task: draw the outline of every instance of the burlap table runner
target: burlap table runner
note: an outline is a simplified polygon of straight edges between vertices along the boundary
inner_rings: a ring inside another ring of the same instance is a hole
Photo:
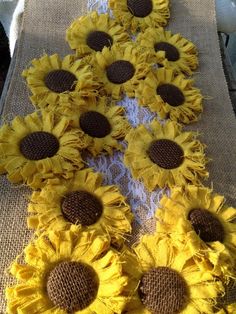
[[[204,111],[200,121],[187,128],[200,131],[202,141],[208,145],[207,154],[212,160],[208,167],[210,172],[209,187],[212,183],[215,191],[224,194],[229,204],[236,206],[236,122],[230,101],[222,66],[216,27],[214,0],[172,0],[171,17],[169,27],[174,33],[178,32],[195,43],[199,49],[200,66],[198,72],[195,76],[197,86],[201,88],[204,96],[212,96],[211,100],[205,101]],[[31,0],[26,3],[23,28],[15,58],[15,64],[8,92],[3,104],[2,119],[8,120],[17,114],[24,115],[34,110],[28,99],[28,91],[25,83],[21,76],[21,72],[29,63],[31,59],[39,57],[45,52],[49,54],[58,53],[62,56],[71,52],[65,42],[65,30],[76,17],[87,12],[87,0],[73,0],[68,1],[62,0]],[[21,187],[14,187],[1,175],[0,180],[1,193],[0,210],[0,243],[1,253],[0,270],[1,274],[0,291],[0,313],[5,313],[4,289],[6,285],[10,283],[11,279],[5,275],[5,271],[15,257],[20,254],[23,248],[32,236],[26,227],[26,213],[27,199],[30,194],[29,188]],[[146,224],[145,230],[151,225]]]

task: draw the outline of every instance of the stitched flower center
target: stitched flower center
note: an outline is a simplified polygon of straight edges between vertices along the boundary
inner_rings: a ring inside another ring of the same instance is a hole
[[[185,99],[184,95],[180,89],[174,85],[170,84],[163,84],[159,86],[158,85],[156,92],[157,94],[161,96],[162,100],[167,103],[171,106],[176,107],[182,105],[185,101]]]
[[[61,207],[62,213],[65,218],[70,222],[74,224],[80,224],[83,226],[89,226],[96,223],[102,215],[103,211],[103,206],[101,202],[97,197],[90,193],[85,191],[76,191],[66,195],[62,202]]]
[[[101,31],[93,31],[88,34],[87,41],[86,41],[88,46],[92,49],[96,51],[102,51],[103,48],[112,46],[113,42],[113,40],[111,36],[105,32]]]
[[[40,131],[38,132],[34,132],[30,134],[29,134],[22,139],[19,146],[20,150],[24,157],[30,160],[41,160],[41,159],[53,157],[57,152],[59,148],[59,142],[57,138],[52,134],[47,132]]]
[[[179,60],[180,56],[178,49],[174,46],[173,45],[166,42],[159,42],[154,45],[154,46],[155,51],[165,51],[165,57],[170,61],[175,61]]]
[[[123,60],[119,60],[112,63],[112,64],[107,67],[106,71],[109,81],[115,84],[120,84],[124,83],[132,78],[135,72],[135,69],[133,65],[128,61]]]
[[[64,310],[68,313],[73,313],[84,309],[90,305],[96,297],[99,286],[97,276],[95,272],[89,265],[83,264],[79,262],[62,262],[55,267],[49,274],[47,281],[47,291],[49,299],[52,301],[54,305]]]
[[[186,305],[188,298],[188,288],[184,278],[174,270],[167,267],[158,267],[150,270],[143,275],[139,285],[139,293],[141,301],[146,308],[153,313],[163,313],[168,314],[179,313],[183,310]]]
[[[173,169],[179,167],[182,163],[184,159],[184,153],[182,149],[178,144],[173,141],[165,139],[161,139],[153,142],[151,144],[147,152],[150,159],[159,166],[165,169]]]
[[[152,0],[127,0],[127,5],[128,9],[132,15],[136,16],[134,17],[139,17],[143,18],[149,15],[152,11],[153,7]]]
[[[82,130],[87,134],[92,137],[98,138],[102,138],[110,134],[111,132],[111,126],[107,118],[102,114],[98,112],[94,111],[90,111],[83,113],[80,117],[79,123]]]
[[[58,93],[62,93],[68,91],[73,91],[75,88],[75,83],[77,80],[76,76],[70,72],[65,70],[53,70],[47,74],[44,80],[47,87],[48,88],[52,91]]]
[[[194,209],[190,211],[188,218],[192,225],[195,231],[203,241],[207,242],[211,242],[216,241],[223,242],[225,233],[222,225],[220,221],[208,211],[204,209]]]

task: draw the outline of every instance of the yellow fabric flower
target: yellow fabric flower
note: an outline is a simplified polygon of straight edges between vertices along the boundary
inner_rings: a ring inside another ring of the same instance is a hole
[[[105,236],[98,235],[94,232],[82,232],[78,229],[74,228],[65,232],[60,231],[56,232],[51,232],[47,235],[42,236],[36,241],[28,245],[25,250],[25,264],[19,264],[16,260],[11,267],[11,272],[18,280],[17,284],[6,289],[7,307],[7,313],[12,314],[23,313],[21,314],[37,313],[64,314],[68,313],[83,314],[106,314],[121,313],[126,299],[120,295],[126,284],[127,286],[127,277],[123,276],[121,263],[117,254],[109,249],[109,241]]]
[[[174,246],[172,241],[167,237],[161,237],[157,234],[153,235],[146,235],[142,237],[140,243],[134,248],[135,254],[126,250],[122,259],[124,260],[123,265],[124,272],[129,278],[129,283],[125,288],[123,294],[129,298],[124,313],[131,314],[172,313],[181,314],[200,314],[205,313],[209,314],[213,313],[213,307],[216,297],[224,292],[223,285],[218,281],[211,274],[200,269],[189,257],[188,252],[181,248]]]
[[[41,111],[43,112],[35,112],[24,117],[16,116],[10,124],[4,124],[0,130],[0,173],[7,173],[7,177],[11,182],[16,183],[22,182],[33,188],[39,188],[44,185],[46,180],[58,176],[67,179],[73,176],[72,171],[83,168],[84,164],[81,158],[80,150],[85,148],[86,144],[82,138],[84,133],[79,130],[74,128],[69,128],[70,120],[65,117],[61,117],[59,121],[52,112]]]
[[[111,155],[114,149],[122,150],[122,145],[117,141],[123,139],[131,128],[127,120],[124,115],[125,111],[123,107],[116,105],[112,102],[106,97],[101,97],[97,100],[92,100],[87,102],[87,107],[81,108],[79,112],[74,112],[74,114],[67,117],[72,121],[72,126],[78,128],[84,132],[84,139],[87,143],[86,148],[93,156],[97,156],[99,154],[103,152],[107,153]]]
[[[235,295],[236,289],[236,282],[235,280],[231,280],[228,285],[225,286],[225,294],[221,297],[217,299],[216,312],[218,314],[235,314],[236,312],[236,293]],[[218,312],[217,310],[218,308]]]
[[[114,20],[110,18],[108,14],[104,14],[98,15],[97,11],[93,11],[85,16],[80,17],[73,22],[67,30],[66,35],[66,39],[69,44],[71,49],[75,49],[77,57],[81,57],[85,55],[90,54],[97,51],[101,51],[105,47],[111,47],[113,44],[117,43],[121,44],[126,42],[130,39],[128,34],[123,27]]]
[[[34,59],[32,62],[32,66],[23,71],[22,75],[26,78],[27,83],[33,95],[30,97],[33,104],[41,108],[46,108],[49,110],[53,110],[57,109],[58,105],[67,107],[69,102],[74,107],[78,107],[86,102],[88,98],[97,96],[101,86],[96,79],[88,64],[83,60],[75,60],[74,56],[68,55],[63,60],[56,54],[50,56],[46,55],[38,59]]]
[[[172,67],[176,72],[183,72],[188,75],[191,75],[193,70],[195,70],[198,66],[197,48],[193,43],[184,38],[179,34],[173,34],[169,31],[166,31],[162,28],[154,29],[156,28],[149,28],[144,32],[139,34],[137,38],[137,43],[140,45],[151,49],[156,59],[156,62],[160,64],[165,65],[161,60],[160,62],[160,57],[165,57],[168,61],[168,66]]]
[[[151,191],[158,187],[172,187],[176,185],[182,186],[189,183],[200,184],[200,177],[204,178],[208,177],[208,173],[205,167],[207,160],[204,154],[204,145],[197,140],[197,133],[191,132],[181,132],[182,127],[174,121],[167,121],[166,125],[161,125],[155,118],[150,125],[150,130],[143,125],[131,130],[126,137],[128,144],[124,157],[124,163],[130,169],[132,174],[135,179],[141,179],[148,190]]]
[[[129,97],[135,97],[135,90],[140,82],[147,74],[150,70],[152,65],[149,61],[150,57],[148,51],[141,49],[133,43],[128,43],[123,45],[114,44],[110,49],[106,47],[101,52],[97,52],[94,56],[92,63],[94,67],[96,73],[100,81],[103,82],[105,91],[114,98],[118,100],[122,98],[124,93]]]
[[[70,228],[71,224],[80,225],[85,230],[95,229],[101,233],[107,233],[111,236],[112,242],[117,243],[123,242],[124,234],[131,231],[131,222],[133,217],[129,206],[126,202],[124,197],[116,186],[102,186],[102,178],[101,174],[92,172],[91,168],[75,172],[73,179],[68,180],[64,180],[55,184],[48,184],[40,191],[33,192],[28,209],[31,214],[28,218],[28,226],[39,231],[50,230],[64,230]]]
[[[158,113],[161,118],[169,118],[172,120],[188,124],[197,120],[199,115],[202,111],[202,96],[199,89],[193,87],[194,81],[186,78],[182,75],[175,75],[173,70],[170,69],[160,68],[148,74],[144,81],[141,82],[136,92],[136,96],[140,105],[148,106],[151,111]]]
[[[200,248],[204,250],[213,266],[213,271],[219,275],[228,271],[228,265],[233,267],[236,254],[236,224],[232,222],[236,219],[236,209],[225,205],[225,200],[223,196],[214,193],[208,188],[189,185],[184,188],[176,187],[171,191],[171,197],[163,196],[160,202],[160,208],[156,210],[157,226],[157,232],[168,233],[174,242],[183,242],[187,240],[188,246],[192,253],[197,255]],[[218,257],[212,255],[212,251],[218,253]]]
[[[115,17],[126,29],[130,29],[133,33],[140,29],[143,30],[150,27],[154,27],[165,26],[170,16],[169,5],[169,0],[109,0],[109,6],[112,10]]]

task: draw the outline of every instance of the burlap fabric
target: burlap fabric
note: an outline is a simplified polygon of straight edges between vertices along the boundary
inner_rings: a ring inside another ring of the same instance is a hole
[[[212,160],[208,167],[210,172],[209,187],[212,183],[215,191],[224,194],[228,203],[236,206],[235,196],[236,192],[236,123],[229,97],[225,79],[223,72],[216,28],[214,0],[172,0],[171,19],[168,28],[174,32],[178,32],[195,43],[200,51],[200,66],[198,72],[195,76],[198,87],[202,89],[203,95],[212,97],[212,99],[205,102],[204,111],[200,121],[188,127],[188,129],[197,130],[201,133],[201,138],[207,145],[207,154]],[[24,115],[34,110],[28,99],[28,91],[25,83],[20,74],[29,63],[31,59],[39,57],[45,52],[49,54],[58,53],[62,56],[71,52],[65,41],[65,30],[76,16],[86,13],[87,1],[83,0],[78,1],[50,0],[29,0],[26,4],[23,29],[14,62],[12,77],[6,97],[3,103],[2,119],[8,119],[18,114]],[[0,219],[1,274],[0,291],[0,313],[5,313],[4,288],[10,281],[9,277],[5,275],[5,270],[11,262],[22,250],[32,235],[26,228],[26,214],[27,198],[30,193],[29,189],[22,187],[12,187],[2,175],[0,181],[1,190]],[[153,221],[149,222],[143,221],[142,230],[149,231],[154,226]],[[146,216],[141,207],[139,213],[141,218]],[[135,221],[134,226],[139,226]]]

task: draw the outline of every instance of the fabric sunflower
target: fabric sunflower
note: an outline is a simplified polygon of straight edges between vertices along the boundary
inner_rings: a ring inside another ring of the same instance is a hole
[[[127,135],[125,139],[129,142],[124,157],[124,163],[130,169],[132,174],[135,179],[141,179],[148,190],[152,191],[157,187],[172,187],[176,185],[182,186],[189,183],[200,184],[200,177],[204,178],[208,177],[208,173],[205,167],[207,160],[204,154],[204,146],[197,138],[197,133],[191,132],[181,132],[182,127],[174,121],[167,121],[166,125],[161,125],[155,118],[150,125],[150,130],[143,125],[138,126],[136,129],[132,129]]]
[[[28,209],[31,214],[28,218],[28,226],[39,231],[48,230],[64,230],[70,228],[71,224],[80,225],[83,229],[88,230],[94,229],[100,232],[106,233],[110,235],[113,243],[118,243],[123,242],[124,234],[131,231],[131,222],[133,217],[129,206],[126,202],[124,197],[116,186],[102,186],[102,176],[98,173],[94,173],[90,168],[75,172],[73,179],[68,180],[64,180],[55,184],[48,184],[40,191],[33,192]]]
[[[69,44],[71,49],[75,49],[77,57],[81,57],[85,55],[90,54],[97,51],[101,51],[105,47],[110,47],[114,44],[117,43],[121,44],[126,42],[130,39],[128,34],[123,27],[114,20],[110,18],[108,14],[103,14],[99,15],[95,10],[87,15],[80,17],[71,24],[66,33],[66,39]]]
[[[105,152],[111,155],[114,149],[122,150],[122,147],[118,140],[123,139],[131,128],[129,124],[124,115],[125,110],[122,106],[117,106],[113,103],[109,101],[106,97],[102,97],[97,100],[92,100],[87,102],[87,108],[81,108],[79,112],[72,114],[74,115],[67,116],[71,119],[73,127],[79,128],[80,130],[84,132],[84,139],[87,143],[86,148],[93,156],[96,156],[102,152]]]
[[[0,130],[0,173],[7,173],[7,177],[11,182],[16,183],[22,182],[33,188],[39,188],[44,185],[46,180],[57,176],[67,179],[73,176],[72,171],[83,168],[84,164],[81,158],[80,150],[85,148],[86,144],[83,140],[83,132],[77,129],[69,127],[71,121],[65,117],[61,117],[59,121],[54,113],[42,110],[42,112],[35,112],[24,117],[16,116],[10,124],[4,124]]]
[[[75,60],[74,56],[68,55],[63,60],[56,54],[50,56],[46,55],[38,59],[33,59],[31,67],[23,71],[22,76],[26,79],[28,86],[33,94],[30,98],[33,104],[38,106],[41,108],[46,108],[49,110],[55,110],[59,105],[63,107],[63,105],[68,106],[68,103],[73,103],[74,106],[78,106],[81,104],[85,103],[88,98],[98,95],[100,86],[96,79],[88,64],[83,60]]]
[[[134,248],[135,254],[126,250],[122,258],[124,260],[123,264],[124,274],[129,275],[129,283],[125,288],[123,294],[129,297],[124,313],[129,314],[150,314],[154,313],[177,314],[200,314],[205,313],[209,314],[213,313],[213,307],[216,297],[224,292],[223,285],[213,276],[208,272],[201,270],[189,257],[188,252],[173,245],[172,241],[167,237],[161,237],[157,234],[153,235],[146,235],[142,237],[140,243]]]
[[[37,240],[27,246],[25,250],[25,264],[19,264],[16,260],[11,267],[11,272],[17,279],[17,284],[6,289],[7,307],[7,313],[11,314],[22,313],[41,313],[60,314],[73,313],[77,314],[82,313],[106,314],[121,313],[126,299],[120,295],[126,284],[127,286],[127,279],[122,273],[122,267],[118,255],[109,249],[109,241],[105,236],[98,235],[94,232],[82,232],[74,228],[65,232],[60,231],[56,232],[51,232],[46,236],[42,236]]]
[[[193,70],[195,70],[198,66],[197,48],[193,43],[184,38],[179,34],[173,34],[169,31],[166,31],[162,28],[149,28],[144,32],[139,34],[137,38],[137,43],[140,45],[151,49],[156,59],[156,62],[164,66],[165,64],[159,59],[164,56],[168,61],[168,66],[172,67],[175,72],[182,72],[188,75],[191,75]]]
[[[94,57],[92,63],[94,67],[96,73],[100,81],[103,82],[105,91],[114,98],[118,100],[122,98],[124,93],[129,97],[135,97],[135,90],[142,79],[144,79],[147,74],[151,69],[152,64],[149,62],[150,58],[149,53],[145,50],[141,49],[133,43],[128,43],[123,45],[114,44],[110,49],[106,47],[101,52],[97,52]]]
[[[199,89],[192,86],[194,81],[186,78],[182,75],[175,75],[173,70],[170,69],[160,68],[148,74],[144,81],[141,82],[136,92],[136,96],[140,105],[148,106],[151,111],[158,113],[161,118],[169,118],[172,120],[187,124],[196,121],[203,109],[202,102],[203,97],[202,96]]]
[[[231,280],[228,285],[225,286],[225,294],[221,297],[217,299],[216,313],[219,314],[235,314],[236,312],[236,293],[235,295],[236,289],[236,282],[235,280]]]
[[[218,264],[220,269],[213,269],[214,271],[225,272],[228,266],[233,266],[236,254],[236,224],[233,222],[236,217],[236,209],[225,205],[225,200],[223,196],[214,193],[211,189],[204,187],[198,187],[190,185],[183,188],[179,187],[175,187],[171,192],[170,198],[164,195],[160,202],[160,208],[156,210],[157,226],[157,232],[169,233],[173,240],[183,242],[187,238],[189,239],[188,244],[193,254],[197,254],[199,248],[203,249],[209,256],[209,258],[213,265]],[[211,251],[220,253],[220,257],[224,258],[225,262],[220,264],[212,256]]]
[[[115,17],[126,29],[130,29],[133,33],[139,30],[143,30],[150,27],[156,27],[165,26],[170,16],[169,5],[169,0],[109,0],[109,6],[112,10]]]

